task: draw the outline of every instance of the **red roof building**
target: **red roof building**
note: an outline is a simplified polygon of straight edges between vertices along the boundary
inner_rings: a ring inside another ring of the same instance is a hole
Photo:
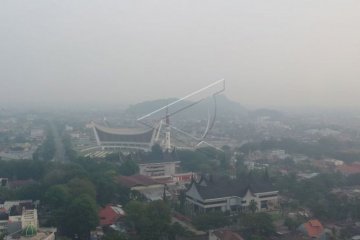
[[[134,175],[130,176],[119,176],[117,179],[119,183],[120,184],[125,187],[131,188],[141,186],[148,186],[162,184],[157,181],[151,178],[151,177],[140,175]]]
[[[324,233],[324,228],[320,221],[318,220],[311,220],[303,224],[299,227],[300,232],[301,231],[307,236],[313,239],[320,239]]]
[[[359,162],[355,162],[355,163],[350,164],[346,164],[338,166],[337,165],[337,170],[341,172],[342,174],[347,175],[355,174],[360,173],[360,164]]]
[[[109,226],[116,223],[121,217],[125,216],[125,213],[120,206],[107,205],[107,206],[99,210],[98,214],[100,221],[100,226]]]

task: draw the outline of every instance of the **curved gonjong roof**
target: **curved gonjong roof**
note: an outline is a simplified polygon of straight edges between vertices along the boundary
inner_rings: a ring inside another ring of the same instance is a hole
[[[143,143],[147,143],[151,142],[154,130],[154,129],[150,128],[146,129],[134,128],[133,129],[127,128],[110,128],[94,124],[94,129],[99,139],[99,141],[104,142],[128,142]]]

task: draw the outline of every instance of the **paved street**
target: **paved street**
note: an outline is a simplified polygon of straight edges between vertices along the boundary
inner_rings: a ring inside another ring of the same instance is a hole
[[[62,139],[54,122],[50,122],[51,130],[53,135],[55,146],[55,151],[54,160],[62,162],[67,161],[67,159],[65,153],[64,145],[63,144]]]

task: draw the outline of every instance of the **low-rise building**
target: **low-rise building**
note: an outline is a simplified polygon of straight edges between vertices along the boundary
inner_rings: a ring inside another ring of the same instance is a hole
[[[44,139],[45,139],[45,131],[43,129],[35,128],[33,129],[31,129],[30,132],[30,137],[32,140],[41,141]]]
[[[231,212],[248,211],[253,203],[254,202],[258,211],[267,211],[276,210],[278,207],[278,191],[269,181],[263,180],[250,180],[244,181],[231,179],[223,177],[217,178],[211,176],[207,177],[202,177],[199,182],[193,181],[186,192],[186,204],[193,214],[200,213],[204,213],[214,211]]]
[[[298,231],[302,233],[305,236],[310,239],[326,240],[327,238],[325,230],[323,226],[320,221],[315,219],[316,220],[310,220],[307,222],[299,226]]]
[[[177,161],[167,161],[163,162],[157,161],[159,162],[144,163],[140,163],[139,166],[139,173],[142,175],[148,176],[153,178],[166,177],[170,177],[174,175],[175,175],[177,165],[181,162]]]
[[[291,155],[286,154],[285,150],[277,149],[276,150],[272,150],[269,155],[270,158],[275,159],[283,160],[290,156]]]
[[[349,175],[356,174],[360,173],[360,162],[353,162],[355,163],[348,164],[344,164],[336,167],[337,170],[343,174],[347,176]]]
[[[116,223],[120,218],[125,216],[125,213],[121,205],[112,205],[110,204],[105,207],[100,209],[98,214],[100,221],[100,226],[102,227],[106,226],[110,226]]]
[[[172,195],[166,190],[165,185],[165,184],[158,181],[147,176],[139,175],[134,175],[132,176],[119,176],[117,179],[120,185],[129,189],[140,193],[149,200],[152,201],[159,200],[163,199],[164,194],[164,190],[167,197]]]

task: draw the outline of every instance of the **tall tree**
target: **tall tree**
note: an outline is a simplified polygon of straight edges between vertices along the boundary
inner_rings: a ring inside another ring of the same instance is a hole
[[[119,172],[123,175],[128,176],[136,174],[139,170],[139,168],[137,164],[131,159],[128,159],[124,161],[120,167]]]
[[[156,240],[161,239],[168,236],[170,227],[170,208],[162,201],[157,201],[151,202],[147,204],[136,201],[133,201],[126,205],[125,211],[127,212],[126,221],[135,229],[140,239],[152,240]]]
[[[265,213],[256,213],[254,214],[247,214],[243,215],[240,219],[240,226],[242,230],[249,238],[252,236],[256,236],[267,237],[262,239],[267,239],[275,233],[275,228],[272,221],[271,216]]]
[[[257,202],[256,202],[253,200],[251,200],[248,207],[250,211],[254,214],[258,209]]]
[[[79,178],[75,178],[71,180],[70,180],[67,185],[72,196],[77,196],[81,194],[85,194],[89,196],[93,199],[96,199],[96,189],[93,183],[89,180],[85,178],[81,179]]]
[[[63,228],[65,234],[70,237],[73,237],[77,235],[80,239],[89,239],[90,231],[95,228],[98,224],[98,217],[96,203],[92,198],[87,195],[81,195],[72,201],[67,209],[62,223],[61,224]]]
[[[226,226],[230,223],[228,217],[226,216],[221,212],[210,212],[212,213],[208,213],[196,216],[193,220],[194,225],[199,229],[201,230],[205,230],[214,229]]]

